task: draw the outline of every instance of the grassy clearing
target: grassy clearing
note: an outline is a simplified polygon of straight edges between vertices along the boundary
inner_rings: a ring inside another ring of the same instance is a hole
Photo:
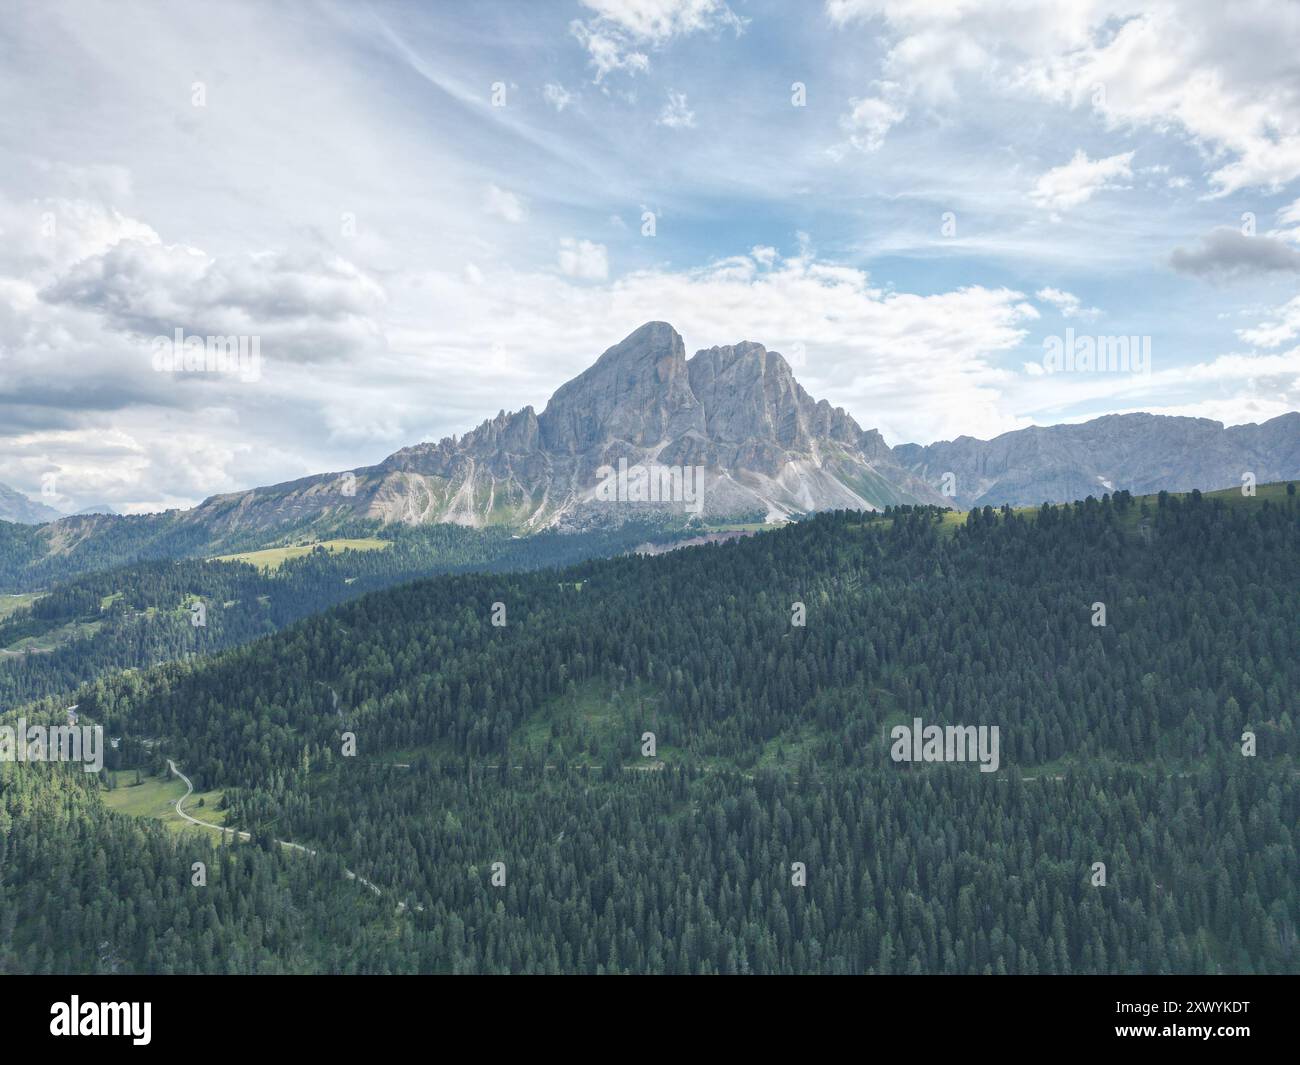
[[[26,637],[15,642],[4,649],[12,653],[21,652],[46,653],[73,640],[92,636],[103,627],[104,621],[73,621],[50,630],[40,635]]]
[[[179,832],[190,831],[206,833],[215,838],[221,834],[215,830],[193,825],[182,818],[175,812],[175,802],[186,793],[186,786],[180,779],[172,776],[165,778],[141,775],[141,784],[135,785],[136,774],[134,769],[104,773],[115,781],[117,787],[103,792],[104,803],[112,810],[131,816],[151,818],[163,822],[170,831]],[[222,791],[215,789],[204,792],[194,792],[184,804],[184,808],[191,816],[218,824],[225,824],[225,812],[218,808],[222,797]],[[200,799],[205,803],[199,807]]]
[[[19,593],[15,594],[0,594],[0,621],[19,610],[28,607],[41,597],[40,593]]]
[[[775,769],[796,764],[806,755],[813,751],[819,737],[812,725],[804,724],[787,730],[765,742],[756,762],[756,767]]]
[[[358,538],[354,539],[338,539],[283,546],[256,551],[215,557],[212,561],[236,561],[249,563],[265,571],[272,571],[279,568],[286,560],[303,556],[318,548],[334,553],[350,550],[360,551],[381,550],[389,548],[393,542],[374,538]]]
[[[551,701],[530,719],[519,726],[512,737],[511,748],[521,756],[526,752],[543,756],[550,764],[563,757],[572,764],[600,764],[604,752],[615,752],[620,761],[629,764],[640,760],[640,737],[645,730],[655,731],[659,700],[650,685],[633,685],[620,693],[601,681],[591,681]],[[670,749],[660,742],[657,752],[660,760],[671,754]]]

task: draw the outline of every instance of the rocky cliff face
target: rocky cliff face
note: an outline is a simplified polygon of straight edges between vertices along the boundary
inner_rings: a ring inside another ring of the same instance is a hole
[[[1300,478],[1300,413],[1286,414],[1265,423],[1231,427],[1206,419],[1139,414],[1105,416],[1082,424],[1027,428],[984,441],[964,437],[927,446],[903,445],[893,450],[898,462],[933,488],[941,488],[944,473],[952,472],[956,493],[949,502],[961,508],[990,504],[1034,505],[1047,501],[1069,501],[1124,488],[1136,494],[1168,491],[1210,490],[1241,485],[1243,473],[1253,473],[1258,483]]]
[[[933,491],[897,464],[877,432],[864,432],[844,410],[814,400],[799,386],[783,356],[750,342],[700,351],[688,361],[681,336],[667,323],[651,321],[603,353],[590,368],[558,389],[540,416],[531,407],[509,414],[503,411],[463,436],[403,449],[376,466],[207,500],[193,515],[223,526],[354,515],[408,523],[453,522],[474,526],[504,524],[526,532],[544,528],[577,529],[620,523],[633,518],[685,522],[775,519],[826,508],[874,509],[890,503],[939,500]],[[681,468],[689,489],[674,498],[646,501],[608,477],[624,463],[631,471]]]
[[[405,523],[452,522],[473,526],[500,524],[524,533],[546,528],[576,530],[647,518],[675,524],[778,519],[827,508],[872,509],[891,504],[924,502],[959,506],[1068,501],[1123,488],[1136,492],[1221,488],[1240,484],[1243,472],[1253,472],[1260,482],[1300,477],[1300,413],[1230,430],[1208,420],[1139,414],[1105,417],[1084,424],[1025,429],[985,441],[964,437],[923,447],[910,444],[890,449],[876,430],[863,430],[846,411],[808,396],[781,355],[751,341],[703,350],[687,359],[682,338],[665,322],[649,322],[603,353],[590,368],[558,389],[539,416],[531,406],[487,420],[466,435],[402,449],[376,466],[215,497],[181,519],[207,523],[220,533],[306,520],[364,517]],[[622,466],[683,472],[676,498],[667,477],[667,500],[640,498],[633,478],[610,476]],[[956,495],[942,494],[948,473]]]

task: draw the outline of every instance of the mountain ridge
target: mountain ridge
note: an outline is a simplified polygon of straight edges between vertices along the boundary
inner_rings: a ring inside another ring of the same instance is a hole
[[[7,521],[19,524],[41,524],[65,517],[61,512],[45,504],[35,502],[23,493],[5,484],[0,483],[0,521]]]
[[[447,522],[474,527],[505,526],[521,534],[547,529],[579,531],[650,519],[671,526],[780,521],[827,509],[878,509],[890,505],[926,503],[959,507],[1068,501],[1126,488],[1132,492],[1210,490],[1237,485],[1248,472],[1259,482],[1300,478],[1300,413],[1292,412],[1259,424],[1228,427],[1209,419],[1135,413],[1102,416],[1082,423],[1027,427],[984,440],[964,435],[949,441],[889,446],[876,428],[863,429],[845,409],[809,395],[782,354],[753,341],[704,348],[687,358],[683,339],[668,322],[650,321],[607,349],[586,369],[557,388],[539,414],[533,405],[491,416],[466,433],[403,447],[376,464],[208,497],[192,510],[174,512],[179,525],[206,525],[215,537],[315,523],[325,528],[358,519],[415,524]],[[609,499],[612,469],[699,470],[699,506],[684,498],[650,502],[637,498]]]

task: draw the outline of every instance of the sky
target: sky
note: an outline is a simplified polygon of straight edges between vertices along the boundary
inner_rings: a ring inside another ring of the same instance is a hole
[[[125,513],[191,506],[210,495],[374,463],[403,446],[463,433],[499,411],[535,406],[646,320],[670,321],[693,351],[750,339],[784,354],[803,385],[895,444],[978,436],[1138,410],[1247,424],[1300,408],[1300,2],[806,0],[561,0],[531,3],[0,3],[0,480],[65,512],[105,503]],[[1061,369],[1047,356],[1063,339],[1131,337],[1150,363]],[[242,337],[259,360],[205,370],[159,358],[185,337]]]

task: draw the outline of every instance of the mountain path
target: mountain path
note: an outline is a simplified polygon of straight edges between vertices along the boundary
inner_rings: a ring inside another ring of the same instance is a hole
[[[186,784],[187,792],[176,800],[174,807],[178,815],[192,824],[230,834],[243,841],[250,841],[252,837],[249,833],[195,818],[184,810],[182,804],[195,791],[191,781],[176,765],[169,757],[167,761],[170,771]],[[345,867],[344,872],[349,879],[356,880],[381,897],[383,893],[378,886]],[[298,851],[315,857],[318,852],[301,844],[279,839],[273,839],[280,846]]]

